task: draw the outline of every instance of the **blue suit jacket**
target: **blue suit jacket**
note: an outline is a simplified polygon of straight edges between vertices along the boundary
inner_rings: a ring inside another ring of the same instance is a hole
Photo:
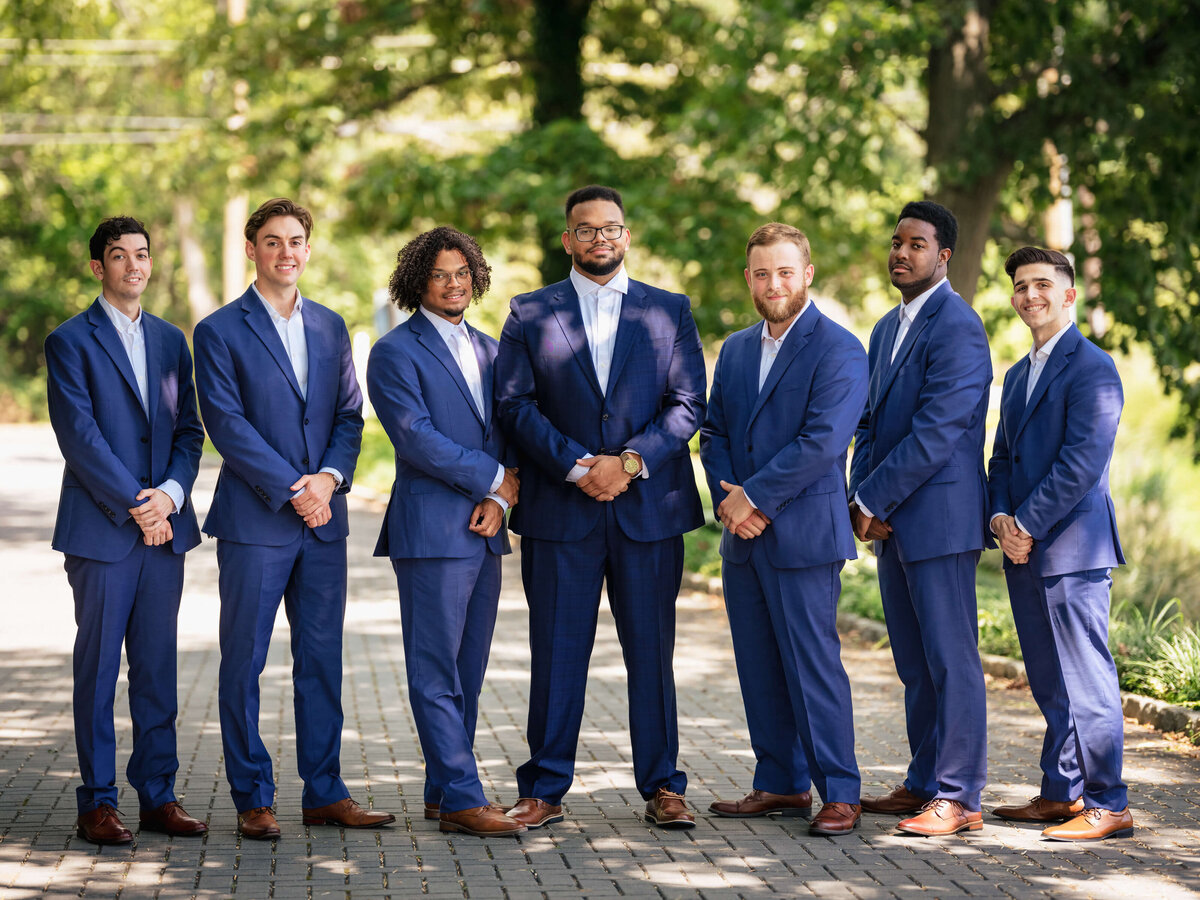
[[[50,419],[66,463],[52,546],[63,553],[111,563],[125,558],[143,534],[128,512],[140,491],[173,478],[183,489],[186,500],[179,513],[171,515],[172,550],[178,555],[199,544],[199,532],[190,493],[196,477],[204,433],[197,416],[191,357],[183,333],[176,327],[142,310],[143,333],[145,342],[150,415],[143,409],[133,369],[116,330],[97,300],[87,309],[56,328],[45,341]]]
[[[1035,540],[1029,563],[1041,577],[1112,567],[1124,562],[1118,537],[1108,472],[1123,401],[1121,382],[1111,358],[1072,327],[1057,342],[1027,404],[1025,398],[1030,361],[1027,355],[1007,372],[1003,387],[1000,417],[989,467],[990,514],[1015,515]]]
[[[291,364],[270,317],[252,287],[239,298],[200,321],[194,332],[197,388],[205,427],[224,461],[203,532],[217,538],[242,543],[279,546],[292,542],[306,526],[290,504],[292,483],[327,466],[337,469],[345,479],[331,500],[332,520],[313,531],[321,541],[340,540],[349,534],[345,495],[350,489],[362,440],[361,394],[355,376],[349,336],[341,316],[304,297],[303,316],[309,366],[307,400],[302,396]]]
[[[869,344],[870,381],[867,406],[855,437],[849,495],[859,494],[864,505],[894,528],[891,537],[902,560],[917,561],[993,546],[986,521],[987,501],[984,462],[984,427],[992,372],[987,338],[981,319],[946,282],[926,300],[894,360],[889,362],[899,320],[899,307],[891,309],[874,327]]]
[[[687,445],[704,417],[706,379],[702,347],[687,297],[631,280],[621,310],[607,391],[602,393],[588,347],[579,301],[569,279],[512,299],[496,360],[497,407],[502,425],[520,452],[521,495],[510,522],[515,532],[543,540],[568,541],[583,539],[599,522],[605,507],[565,479],[579,457],[629,448],[641,454],[650,477],[634,479],[628,490],[612,501],[617,523],[627,537],[641,542],[675,537],[704,523]]]
[[[505,441],[493,418],[493,364],[499,342],[468,325],[479,369],[486,412],[481,416],[458,364],[433,324],[419,311],[374,343],[368,364],[367,381],[370,400],[395,449],[396,477],[374,555],[395,558],[462,558],[475,554],[482,540],[495,555],[510,552],[506,525],[488,540],[468,530],[470,511],[485,497],[505,456]]]
[[[758,388],[761,347],[761,323],[731,335],[723,344],[716,366],[706,421],[701,431],[700,449],[715,509],[727,497],[719,481],[740,485],[772,522],[760,537],[771,565],[780,568],[802,568],[856,557],[846,495],[846,453],[865,404],[867,389],[867,357],[858,339],[823,315],[812,302],[791,329],[763,385]],[[724,531],[720,554],[730,562],[745,563],[753,542]]]

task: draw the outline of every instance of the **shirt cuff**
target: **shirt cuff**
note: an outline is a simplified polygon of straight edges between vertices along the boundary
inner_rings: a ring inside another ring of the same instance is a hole
[[[566,475],[566,481],[570,483],[575,483],[589,471],[590,468],[576,463]],[[595,455],[589,452],[583,458],[591,458]]]
[[[173,479],[169,479],[160,484],[157,489],[162,491],[170,497],[174,504],[174,514],[179,513],[185,501],[185,497],[184,492],[180,484]]]
[[[865,506],[861,500],[858,492],[856,492],[853,499],[860,511],[869,518],[875,518],[874,514]]]
[[[497,503],[501,507],[502,511],[507,511],[509,507],[506,501],[496,493],[490,492],[486,495],[485,499],[489,499]]]
[[[755,509],[758,511],[759,507],[749,495],[745,492],[744,485],[743,488],[743,493],[747,502]]]
[[[1023,535],[1031,537],[1031,532],[1026,528],[1024,526],[1019,519],[1014,514],[1013,518],[1017,528]]]
[[[498,499],[494,494],[502,484],[506,473],[503,464],[498,464],[497,474],[494,479],[488,490],[488,496],[494,499]],[[503,506],[507,510],[507,503]]]

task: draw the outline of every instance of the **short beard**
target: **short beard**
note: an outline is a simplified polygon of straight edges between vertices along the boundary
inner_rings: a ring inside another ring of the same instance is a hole
[[[775,324],[787,321],[794,317],[803,307],[807,299],[807,286],[791,294],[786,305],[779,311],[769,309],[756,294],[752,297],[756,309],[760,316],[769,323]]]
[[[601,277],[608,275],[616,271],[623,263],[624,253],[615,253],[613,257],[606,262],[590,262],[581,256],[573,256],[574,263],[580,270],[590,275]]]

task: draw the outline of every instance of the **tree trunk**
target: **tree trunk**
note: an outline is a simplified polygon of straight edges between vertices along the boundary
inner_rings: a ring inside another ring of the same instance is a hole
[[[192,327],[205,316],[216,309],[218,305],[208,283],[208,269],[204,252],[195,235],[194,227],[195,215],[195,204],[191,197],[181,196],[176,199],[174,213],[179,235],[181,264],[186,278],[189,310],[189,327],[184,329],[190,333]]]
[[[533,128],[540,128],[562,119],[582,121],[584,93],[581,42],[586,30],[586,20],[593,0],[535,0],[532,74],[534,79]],[[538,268],[544,283],[559,281],[564,275],[563,259],[559,249],[559,236],[564,226],[561,214],[557,209],[537,216],[536,236],[543,253]],[[562,160],[567,166],[586,168],[587,160]]]
[[[930,48],[926,80],[929,114],[925,134],[927,163],[938,173],[938,187],[932,198],[952,210],[959,224],[958,242],[950,265],[953,285],[968,303],[973,302],[982,268],[982,258],[991,230],[991,220],[1001,192],[1013,168],[1012,158],[1001,151],[987,154],[986,170],[971,162],[981,156],[976,149],[982,141],[994,148],[1004,146],[995,139],[988,117],[989,103],[995,92],[987,70],[992,0],[967,3],[961,21],[954,25],[948,42]]]

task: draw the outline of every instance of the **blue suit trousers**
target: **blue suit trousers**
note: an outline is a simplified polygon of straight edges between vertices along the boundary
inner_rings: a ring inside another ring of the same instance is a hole
[[[1082,795],[1086,807],[1121,811],[1127,807],[1127,788],[1121,777],[1123,758],[1123,715],[1117,671],[1107,645],[1110,579],[1108,568],[1051,577],[1039,577],[1028,564],[1006,567],[1010,598],[1030,687],[1047,724],[1041,759],[1043,796],[1054,801],[1072,801]]]
[[[687,776],[677,768],[678,744],[676,696],[672,664],[675,627],[675,603],[682,577],[683,543],[681,536],[643,543],[629,539],[616,522],[612,504],[607,504],[599,523],[583,540],[563,542],[522,537],[522,575],[530,612],[531,679],[528,736],[531,759],[517,769],[519,795],[558,805],[573,781],[576,749],[583,715],[588,667],[594,643],[602,584],[607,581],[608,597],[626,667],[635,784],[644,799],[650,799],[660,786],[681,794],[686,790]]]
[[[123,643],[128,661],[128,695],[134,742],[127,768],[127,778],[138,794],[140,807],[149,810],[175,800],[177,688],[177,619],[184,574],[184,555],[174,553],[169,546],[149,547],[139,540],[129,554],[119,562],[103,562],[67,554],[64,565],[74,595],[75,617],[78,628],[73,655],[73,701],[75,733],[82,785],[77,789],[77,808],[81,815],[104,803],[117,808],[117,790],[115,784],[116,746],[113,711]]]
[[[260,703],[259,678],[264,669],[277,611],[282,597],[291,631],[297,764],[303,783],[302,807],[319,808],[350,796],[340,776],[342,651],[342,640],[346,595],[346,540],[322,542],[306,527],[294,541],[281,547],[218,541],[217,550],[221,603],[219,634],[221,653],[218,699],[226,772],[237,811],[274,805],[275,791],[271,757],[261,738],[258,723]]]
[[[851,689],[841,658],[836,613],[843,562],[793,569],[779,569],[769,563],[763,542],[755,540],[747,565],[723,562],[722,573],[725,600],[752,746],[757,760],[753,788],[777,794],[797,794],[809,789],[811,779],[825,802],[859,803],[861,782],[855,758]]]
[[[912,758],[904,784],[909,790],[920,797],[954,799],[971,811],[979,811],[986,774],[986,690],[978,649],[978,629],[975,579],[980,551],[970,551],[918,561],[902,562],[893,539],[881,541],[878,574],[886,622],[897,673],[905,687],[906,724]]]
[[[425,803],[438,804],[445,813],[483,806],[487,801],[478,774],[473,747],[481,691],[496,619],[501,575],[501,557],[488,552],[483,541],[478,541],[478,553],[471,558],[392,559],[399,593],[409,699],[426,763]]]

